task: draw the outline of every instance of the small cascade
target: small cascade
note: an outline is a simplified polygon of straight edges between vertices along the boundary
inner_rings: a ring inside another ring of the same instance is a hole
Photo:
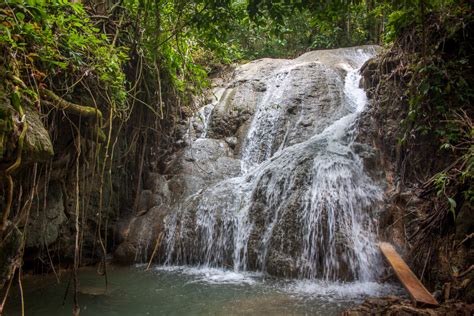
[[[241,166],[240,175],[227,177],[200,189],[176,202],[171,213],[165,219],[165,234],[166,264],[193,265],[229,268],[236,271],[255,270],[277,275],[324,280],[372,280],[378,275],[379,259],[376,248],[376,220],[382,197],[382,188],[365,172],[363,160],[353,149],[358,119],[367,102],[365,92],[359,88],[360,77],[357,71],[366,60],[375,54],[375,48],[369,46],[308,53],[292,61],[267,59],[239,67],[235,78],[215,102],[201,109],[198,115],[203,123],[202,131],[195,141],[208,137],[210,129],[217,130],[218,112],[232,111],[232,104],[243,105],[254,101],[253,115],[240,126],[236,135],[246,128],[246,132],[235,151]],[[234,87],[255,87],[256,93],[241,93]],[[228,146],[223,142],[218,141],[219,146]]]
[[[263,97],[258,103],[256,112],[253,117],[252,122],[248,131],[243,150],[241,159],[242,163],[242,170],[245,174],[252,167],[271,157],[273,141],[278,131],[275,127],[276,124],[280,124],[284,109],[283,104],[286,89],[291,89],[291,68],[278,69],[278,70],[266,83],[266,91]]]
[[[197,112],[195,116],[191,118],[189,123],[190,125],[187,132],[187,138],[192,138],[193,137],[192,133],[194,132],[198,134],[198,138],[207,138],[208,130],[212,112],[214,108],[218,103],[224,93],[225,89],[219,88],[212,91],[211,102],[201,107]],[[197,131],[195,131],[194,125],[200,126],[200,129]]]

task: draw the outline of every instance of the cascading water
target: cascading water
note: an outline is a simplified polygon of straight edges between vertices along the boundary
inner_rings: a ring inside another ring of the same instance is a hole
[[[353,149],[357,120],[367,101],[363,90],[359,88],[358,68],[376,52],[374,47],[362,47],[308,53],[294,60],[265,60],[240,67],[240,73],[218,100],[203,110],[204,131],[196,142],[206,138],[215,118],[210,111],[229,111],[230,103],[254,101],[253,117],[248,120],[246,135],[241,142],[240,153],[241,173],[236,177],[229,177],[202,189],[175,204],[174,210],[165,220],[166,263],[227,267],[236,270],[260,270],[271,274],[331,280],[371,280],[377,275],[379,266],[376,245],[375,219],[382,196],[382,189],[365,173],[363,161]],[[249,96],[232,90],[238,84],[257,86],[258,94]]]

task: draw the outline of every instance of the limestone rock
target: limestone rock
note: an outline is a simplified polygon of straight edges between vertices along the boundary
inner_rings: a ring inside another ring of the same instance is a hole
[[[150,256],[158,237],[163,231],[163,219],[169,214],[170,209],[165,206],[153,207],[145,214],[141,216],[136,216],[131,219],[128,225],[125,229],[127,233],[124,233],[125,239],[117,248],[114,253],[114,259],[118,262],[124,264],[129,264],[135,262],[145,262]]]

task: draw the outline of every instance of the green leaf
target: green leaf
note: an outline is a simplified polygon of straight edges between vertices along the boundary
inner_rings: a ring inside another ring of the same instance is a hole
[[[25,17],[25,15],[21,12],[17,12],[15,15],[18,20],[20,21],[24,21]]]

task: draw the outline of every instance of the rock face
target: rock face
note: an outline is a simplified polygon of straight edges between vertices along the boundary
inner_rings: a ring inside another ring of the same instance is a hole
[[[67,219],[65,213],[63,194],[61,186],[57,181],[49,184],[46,200],[44,204],[45,206],[45,210],[41,212],[35,211],[39,208],[34,208],[30,215],[31,219],[26,242],[26,247],[33,247],[40,248],[44,245],[49,245],[57,240],[61,226]],[[42,198],[41,201],[45,201]]]
[[[375,47],[360,47],[307,53],[294,60],[261,59],[236,68],[231,81],[214,89],[214,100],[202,108],[189,122],[183,149],[176,153],[164,176],[152,173],[145,189],[154,193],[153,184],[159,182],[169,192],[168,199],[160,201],[156,207],[146,204],[146,214],[132,219],[124,230],[129,232],[117,253],[121,259],[135,257],[121,250],[143,248],[149,252],[154,245],[153,238],[162,233],[159,259],[169,264],[204,264],[213,266],[232,267],[237,270],[262,270],[274,275],[347,280],[358,279],[370,279],[377,275],[378,258],[375,246],[375,218],[380,208],[383,183],[374,180],[381,173],[376,170],[365,172],[373,153],[372,147],[355,143],[355,127],[366,102],[365,94],[359,87],[358,69],[371,56],[375,54]],[[149,222],[162,219],[163,223],[154,223],[162,229],[145,237]],[[139,238],[133,231],[141,232]]]

